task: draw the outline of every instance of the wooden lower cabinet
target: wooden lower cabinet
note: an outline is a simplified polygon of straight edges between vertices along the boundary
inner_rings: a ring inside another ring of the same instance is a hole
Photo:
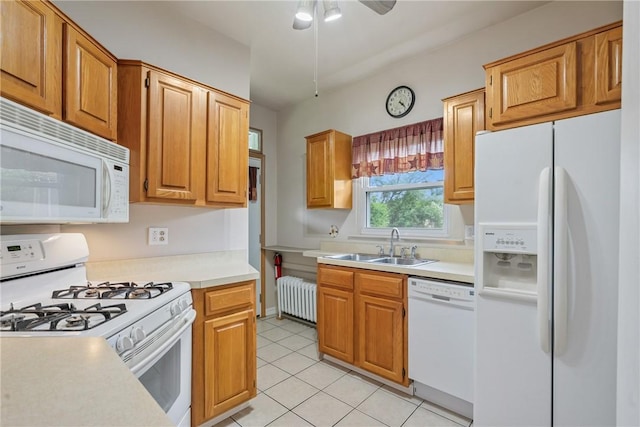
[[[319,352],[334,357],[404,386],[408,386],[407,368],[408,358],[408,332],[406,312],[407,300],[407,275],[319,264],[318,269],[318,318],[317,323]]]
[[[357,299],[358,349],[357,365],[362,368],[380,376],[402,384],[406,379],[404,339],[404,329],[403,303],[399,301],[365,295],[358,295]]]
[[[342,290],[324,286],[318,287],[317,308],[318,315],[317,326],[319,351],[332,356],[349,363],[354,363],[354,298],[353,291]]]
[[[192,411],[191,426],[197,426],[243,403],[256,396],[256,324],[255,301],[255,281],[249,281],[207,289],[193,290],[193,302],[197,315],[193,327],[192,401]]]

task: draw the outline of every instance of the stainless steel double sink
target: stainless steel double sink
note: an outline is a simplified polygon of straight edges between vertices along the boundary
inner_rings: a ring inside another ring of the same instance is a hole
[[[407,258],[392,256],[394,257],[388,256],[371,254],[357,253],[349,253],[351,254],[329,255],[324,257],[326,258],[340,260],[364,262],[369,263],[393,265],[406,266],[416,266],[434,262],[438,260],[430,259]]]

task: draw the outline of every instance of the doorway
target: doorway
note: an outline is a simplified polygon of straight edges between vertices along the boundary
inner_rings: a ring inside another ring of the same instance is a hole
[[[253,198],[249,194],[248,207],[248,219],[249,225],[248,240],[248,258],[249,264],[259,272],[259,277],[256,281],[256,313],[259,317],[263,315],[263,311],[262,268],[263,261],[262,252],[263,205],[262,176],[262,171],[263,155],[256,156],[252,153],[249,158],[249,176],[255,175],[255,193]]]

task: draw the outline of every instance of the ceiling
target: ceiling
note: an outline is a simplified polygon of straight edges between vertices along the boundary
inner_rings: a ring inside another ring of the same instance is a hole
[[[397,61],[419,52],[437,49],[471,33],[542,5],[547,1],[423,1],[398,0],[394,8],[385,15],[380,15],[355,0],[338,0],[343,16],[338,20],[327,23],[318,18],[318,93],[362,79]],[[174,11],[200,22],[220,33],[251,48],[250,101],[277,111],[312,97],[315,93],[314,72],[315,53],[314,28],[294,30],[292,26],[297,4],[296,0],[264,1],[235,1],[172,1],[163,3]],[[322,2],[318,2],[318,15],[322,14]]]

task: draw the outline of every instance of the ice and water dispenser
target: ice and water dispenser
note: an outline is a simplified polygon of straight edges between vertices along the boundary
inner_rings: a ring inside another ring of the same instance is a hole
[[[514,224],[478,223],[480,242],[476,242],[480,247],[480,277],[478,291],[479,295],[491,295],[505,298],[536,301],[537,293],[537,264],[538,260],[537,241],[537,224]]]

